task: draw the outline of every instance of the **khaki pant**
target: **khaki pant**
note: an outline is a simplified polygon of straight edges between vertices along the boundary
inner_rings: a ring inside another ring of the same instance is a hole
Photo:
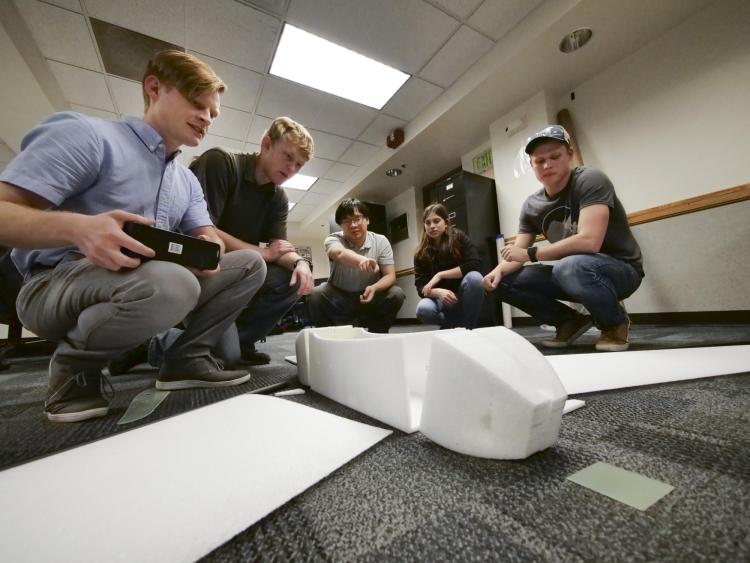
[[[158,333],[167,330],[183,320],[187,328],[168,350],[165,361],[183,362],[208,356],[211,349],[262,285],[266,274],[265,263],[257,252],[248,249],[227,253],[220,261],[221,272],[213,276],[199,278],[183,266],[161,261],[146,261],[136,269],[113,272],[94,265],[86,258],[61,262],[53,269],[39,273],[25,283],[18,297],[17,306],[20,319],[27,328],[40,336],[58,343],[54,358],[59,363],[84,367],[99,367]]]

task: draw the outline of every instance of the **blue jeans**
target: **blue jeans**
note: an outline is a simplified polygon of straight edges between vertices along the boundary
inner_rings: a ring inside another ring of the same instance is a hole
[[[618,326],[626,322],[627,316],[619,301],[628,297],[638,288],[642,280],[640,275],[631,265],[602,253],[572,255],[564,258],[551,265],[540,264],[523,267],[518,271],[503,277],[496,291],[501,300],[522,310],[543,323],[556,325],[574,317],[577,312],[557,300],[571,301],[583,304],[590,313],[594,324],[601,329]]]
[[[417,318],[425,324],[436,324],[443,328],[463,327],[468,328],[476,328],[484,300],[484,290],[482,284],[483,277],[480,272],[472,271],[463,276],[457,296],[458,302],[452,305],[446,304],[437,299],[429,298],[422,298],[418,304],[416,311]]]

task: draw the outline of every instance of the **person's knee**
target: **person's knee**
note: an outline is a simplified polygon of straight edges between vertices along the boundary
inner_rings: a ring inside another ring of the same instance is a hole
[[[483,288],[482,281],[483,283],[483,277],[481,273],[477,271],[469,271],[463,278],[461,282],[461,289],[467,289],[474,290]]]
[[[416,310],[416,316],[420,321],[424,321],[433,318],[437,312],[435,304],[433,300],[428,298],[422,298],[418,304]]]
[[[150,261],[141,265],[138,270],[139,275],[137,281],[128,287],[120,298],[129,302],[129,307],[141,305],[153,312],[158,310],[160,318],[164,319],[165,328],[169,328],[184,318],[197,305],[201,292],[201,288],[196,276],[185,267],[168,262],[158,261]]]
[[[396,304],[400,307],[406,298],[405,293],[401,287],[395,285],[390,287],[385,297],[385,300],[391,303]]]
[[[267,273],[267,266],[261,255],[256,251],[249,249],[242,249],[229,252],[224,255],[220,263],[222,269],[235,269],[239,268],[247,270],[247,275],[265,279]]]

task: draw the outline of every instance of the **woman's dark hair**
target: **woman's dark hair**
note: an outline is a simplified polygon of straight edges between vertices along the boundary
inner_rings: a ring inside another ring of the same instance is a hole
[[[459,237],[460,231],[451,225],[446,208],[441,204],[431,204],[425,208],[422,218],[423,232],[420,242],[415,252],[416,259],[425,260],[432,260],[439,257],[446,258],[451,256],[460,260],[463,255],[463,246]],[[436,240],[429,237],[424,229],[424,223],[431,214],[435,214],[444,220],[446,224],[446,231]]]
[[[348,198],[341,201],[335,212],[335,222],[339,225],[341,225],[342,221],[348,217],[354,215],[357,210],[364,217],[369,220],[370,218],[369,209],[366,204],[356,198]]]

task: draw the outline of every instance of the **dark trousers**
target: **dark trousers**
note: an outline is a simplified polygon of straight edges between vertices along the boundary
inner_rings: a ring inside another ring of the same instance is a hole
[[[370,332],[381,333],[387,333],[394,321],[405,299],[405,294],[401,288],[394,285],[387,290],[377,292],[371,302],[366,304],[359,303],[361,292],[346,292],[329,283],[324,283],[313,290],[309,297],[309,309],[316,327],[348,325],[365,326]]]

